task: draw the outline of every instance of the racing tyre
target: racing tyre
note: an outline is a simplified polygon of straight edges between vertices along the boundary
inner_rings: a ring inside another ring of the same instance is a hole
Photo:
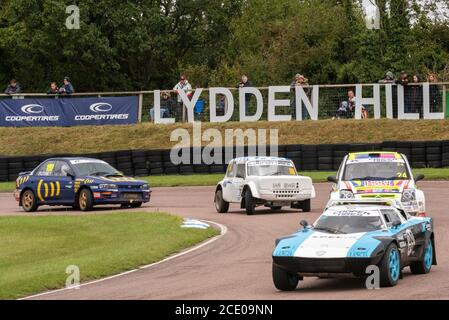
[[[413,274],[425,274],[430,272],[432,266],[434,253],[433,244],[431,240],[429,240],[423,251],[421,260],[415,262],[410,265],[410,269]]]
[[[220,189],[216,191],[214,200],[216,211],[219,213],[227,213],[229,209],[229,202],[226,202],[223,198],[223,193],[221,189]]]
[[[36,211],[38,207],[36,198],[32,190],[27,190],[21,194],[21,202],[23,210],[27,212],[34,212]]]
[[[131,202],[129,206],[132,208],[140,208],[142,206],[142,202],[133,202],[132,204]]]
[[[399,252],[396,244],[392,243],[388,248],[385,253],[379,265],[380,273],[380,285],[383,287],[391,287],[396,285],[399,279],[401,270],[401,265]]]
[[[93,206],[93,196],[91,191],[87,189],[83,189],[80,193],[78,199],[78,204],[81,211],[88,211],[92,210]]]
[[[311,210],[311,201],[312,200],[308,199],[301,202],[301,207],[303,212],[310,212]]]
[[[253,215],[255,212],[255,206],[254,199],[252,195],[251,190],[250,191],[249,187],[245,193],[245,204],[246,214],[249,215]]]
[[[290,291],[295,290],[298,284],[299,278],[297,275],[291,274],[274,264],[272,266],[272,276],[275,287],[279,290],[286,291]]]

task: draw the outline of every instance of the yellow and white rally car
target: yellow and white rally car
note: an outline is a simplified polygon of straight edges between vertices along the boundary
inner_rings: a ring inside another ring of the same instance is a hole
[[[410,215],[419,216],[425,216],[425,197],[423,192],[417,188],[416,182],[423,179],[425,175],[419,174],[413,178],[411,168],[405,155],[396,152],[376,151],[366,152],[349,153],[343,160],[337,173],[336,177],[328,177],[328,181],[334,182],[330,196],[330,201],[346,199],[371,199],[376,198],[386,199],[391,198],[402,202],[403,207]]]

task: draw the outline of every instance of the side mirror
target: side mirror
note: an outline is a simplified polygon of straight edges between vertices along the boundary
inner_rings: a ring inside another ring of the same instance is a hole
[[[329,182],[337,183],[338,182],[336,177],[334,176],[328,176],[327,179],[328,183]]]
[[[301,219],[300,224],[305,230],[307,228],[309,224],[308,223],[306,220],[302,220]]]
[[[415,182],[419,181],[424,179],[426,177],[422,174],[417,174],[414,178]]]

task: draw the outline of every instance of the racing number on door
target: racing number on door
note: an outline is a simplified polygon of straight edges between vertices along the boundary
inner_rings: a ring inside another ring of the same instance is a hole
[[[407,245],[407,254],[409,257],[412,253],[414,249],[416,241],[412,231],[409,229],[407,229],[404,234],[404,240],[406,241]]]

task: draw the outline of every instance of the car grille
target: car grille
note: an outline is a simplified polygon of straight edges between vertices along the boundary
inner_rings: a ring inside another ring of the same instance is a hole
[[[131,191],[140,190],[140,185],[124,185],[126,186],[119,185],[119,190],[122,191]]]

